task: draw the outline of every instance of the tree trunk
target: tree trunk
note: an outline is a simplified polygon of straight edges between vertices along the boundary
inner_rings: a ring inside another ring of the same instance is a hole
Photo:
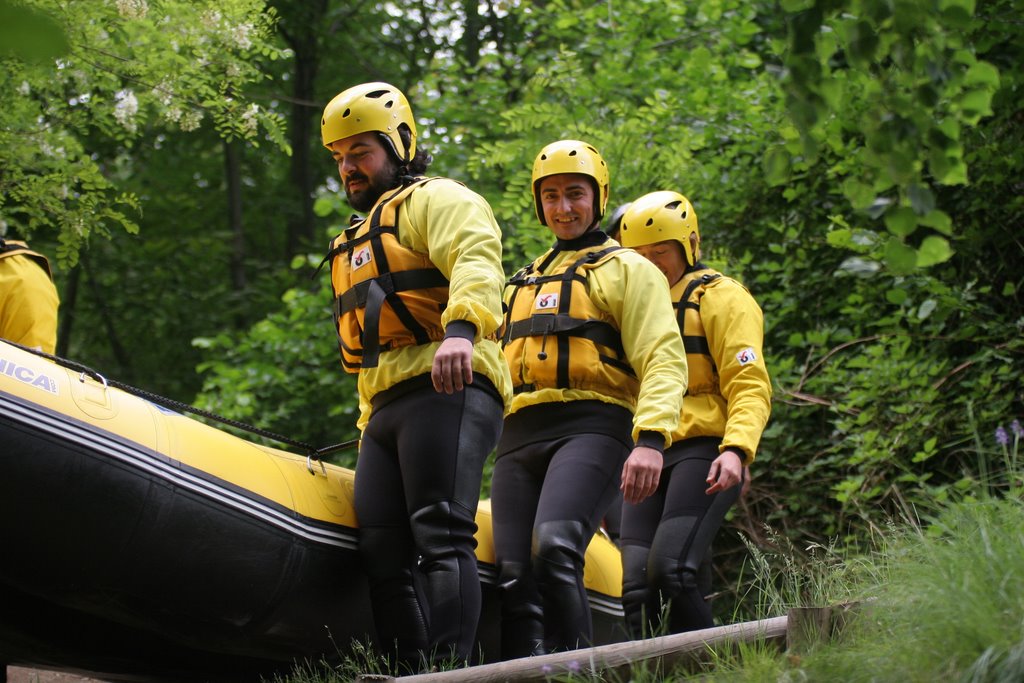
[[[315,80],[319,65],[319,55],[314,48],[303,50],[296,50],[295,57],[293,100],[291,109],[290,142],[293,151],[290,161],[289,177],[296,199],[295,209],[288,218],[286,255],[289,259],[314,241],[315,218],[313,208],[314,174],[312,170],[311,138],[316,132],[313,124],[319,122],[320,110],[313,106]]]
[[[59,313],[58,336],[56,348],[56,355],[63,358],[67,358],[75,317],[79,286],[81,279],[82,267],[79,263],[69,271],[60,304]]]
[[[230,273],[232,285],[235,292],[242,292],[247,286],[245,267],[246,251],[241,188],[241,142],[237,140],[224,140],[225,160],[225,174],[227,190],[228,216],[228,221],[232,237],[232,247],[230,261]],[[241,319],[235,322],[241,324]]]

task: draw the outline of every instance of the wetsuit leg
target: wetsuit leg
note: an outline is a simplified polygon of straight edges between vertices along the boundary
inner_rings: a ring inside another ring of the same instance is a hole
[[[628,454],[628,448],[616,438],[598,434],[582,434],[557,440],[552,444],[553,454],[543,484],[534,521],[532,548],[532,568],[544,604],[545,644],[547,651],[567,650],[591,645],[593,636],[592,618],[583,579],[585,551],[601,519],[617,493],[623,464]]]
[[[660,603],[658,594],[650,587],[647,569],[651,545],[660,522],[667,489],[668,478],[664,473],[654,494],[638,504],[623,503],[620,543],[623,569],[623,588],[622,601],[627,629],[631,638],[638,639],[664,634],[660,619]]]
[[[543,616],[541,599],[533,577],[530,552],[534,515],[549,457],[545,449],[528,446],[505,453],[499,453],[494,468],[491,491],[492,523],[501,605],[501,658],[508,659],[543,654]]]
[[[713,622],[710,606],[704,598],[698,582],[698,571],[703,558],[708,554],[711,544],[729,509],[740,495],[740,485],[708,497],[705,492],[707,475],[712,461],[718,454],[715,447],[706,458],[688,458],[674,465],[668,470],[669,478],[662,519],[655,534],[648,563],[648,580],[651,587],[660,592],[663,600],[670,601],[670,633],[677,633],[711,627]]]
[[[502,405],[494,393],[470,385],[463,391],[451,395],[435,393],[431,387],[410,392],[375,410],[362,439],[379,446],[372,454],[394,463],[388,469],[392,476],[385,482],[360,482],[360,469],[382,469],[362,463],[368,453],[361,452],[356,477],[356,508],[361,527],[388,528],[388,541],[407,545],[410,572],[417,572],[425,603],[421,612],[426,618],[426,638],[421,638],[421,630],[407,598],[392,611],[384,604],[374,610],[393,631],[408,639],[409,647],[399,641],[399,658],[406,658],[414,647],[428,659],[468,660],[472,652],[481,606],[480,587],[475,555],[475,518],[484,461],[496,443],[501,427]],[[397,550],[376,543],[362,554],[376,553],[397,563]],[[389,572],[404,581],[406,575],[389,563]],[[379,556],[367,561],[368,569],[383,561]],[[398,520],[396,499],[403,506]],[[403,585],[402,596],[410,596],[409,588]],[[404,537],[393,531],[401,526]]]
[[[604,516],[602,524],[610,540],[618,546],[621,534],[622,508],[624,501],[621,491],[617,491],[616,495]]]
[[[418,670],[420,654],[428,648],[427,624],[415,589],[413,576],[416,554],[408,517],[397,455],[392,449],[376,442],[372,436],[364,434],[360,444],[360,452],[355,474],[355,508],[360,525],[359,536],[359,555],[369,582],[371,604],[379,649],[390,659],[395,659],[399,672],[410,673]]]

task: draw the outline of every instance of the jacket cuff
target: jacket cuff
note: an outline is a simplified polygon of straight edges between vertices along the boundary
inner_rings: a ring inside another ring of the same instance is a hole
[[[471,322],[463,320],[452,320],[445,326],[445,339],[452,338],[463,338],[473,342],[476,336],[476,326]]]
[[[635,445],[654,449],[662,453],[664,452],[665,440],[664,436],[660,432],[649,430],[639,432]]]
[[[751,460],[749,456],[744,449],[736,446],[722,444],[719,449],[720,453],[724,453],[727,449],[735,452],[739,455],[742,465],[746,467],[750,464]]]

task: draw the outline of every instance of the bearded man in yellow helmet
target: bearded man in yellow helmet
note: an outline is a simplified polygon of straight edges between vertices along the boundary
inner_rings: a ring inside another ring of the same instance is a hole
[[[661,472],[662,454],[676,425],[687,379],[685,355],[671,309],[665,278],[641,256],[620,246],[599,229],[609,195],[609,171],[599,152],[585,141],[561,140],[542,148],[533,165],[532,184],[537,217],[557,238],[551,248],[511,278],[505,294],[507,311],[501,339],[512,376],[514,398],[509,405],[492,480],[493,531],[502,597],[502,657],[509,658],[586,646],[592,641],[592,620],[583,581],[584,553],[598,525],[620,487],[626,500],[636,502],[654,492]]]
[[[712,612],[699,587],[698,570],[729,508],[737,499],[770,413],[771,385],[763,357],[763,316],[759,307],[744,285],[701,264],[697,216],[688,199],[677,192],[661,191],[648,194],[632,202],[622,219],[620,241],[653,262],[667,279],[687,355],[689,383],[656,493],[642,502],[624,505],[620,542],[623,559],[623,605],[632,637],[654,634],[679,633],[713,626]],[[663,604],[669,604],[668,623],[662,623]]]
[[[431,660],[469,660],[482,605],[475,553],[475,519],[484,462],[498,440],[505,400],[510,397],[508,370],[495,335],[502,318],[501,232],[485,199],[451,179],[423,177],[431,158],[416,146],[416,127],[408,100],[397,88],[385,83],[367,83],[344,90],[327,105],[322,118],[322,141],[334,157],[350,206],[366,215],[332,241],[329,254],[339,346],[345,370],[358,374],[361,440],[355,479],[355,508],[360,527],[360,553],[369,581],[378,642],[404,672],[430,665]],[[420,585],[425,605],[417,596]]]

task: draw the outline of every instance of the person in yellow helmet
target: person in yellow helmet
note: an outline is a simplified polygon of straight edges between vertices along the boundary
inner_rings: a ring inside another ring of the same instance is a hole
[[[620,542],[623,561],[623,603],[628,628],[635,639],[646,635],[684,632],[713,626],[712,614],[700,588],[699,569],[729,508],[737,499],[770,414],[771,384],[763,356],[763,316],[758,304],[742,284],[700,263],[700,238],[696,213],[688,199],[675,191],[659,191],[635,199],[623,217],[620,235],[622,245],[634,249],[655,264],[668,281],[687,355],[689,383],[670,447],[664,454],[663,472],[656,493],[642,502],[624,505]],[[668,604],[668,624],[662,622],[664,604]]]
[[[599,152],[585,141],[561,140],[543,147],[533,164],[532,185],[537,217],[555,235],[554,245],[508,281],[502,343],[512,377],[514,396],[508,408],[492,479],[492,523],[502,599],[502,658],[509,658],[586,646],[592,641],[592,620],[583,581],[584,553],[605,512],[620,489],[627,501],[638,502],[655,491],[662,466],[662,454],[676,425],[687,380],[685,354],[670,304],[666,280],[649,262],[621,246],[599,229],[609,195],[609,171]]]
[[[333,239],[326,261],[330,261],[338,342],[344,368],[358,375],[361,439],[355,477],[355,508],[360,527],[360,555],[367,575],[378,643],[401,671],[415,671],[433,660],[470,660],[482,603],[475,553],[475,520],[484,463],[497,441],[510,388],[509,375],[495,333],[502,320],[501,234],[486,200],[454,180],[423,176],[432,158],[416,146],[416,127],[410,105],[402,91],[387,83],[366,83],[344,90],[325,107],[321,128],[323,144],[332,152],[350,206],[367,215]]]
[[[47,257],[30,249],[25,242],[0,238],[0,337],[25,346],[53,354],[56,348],[59,298]]]

